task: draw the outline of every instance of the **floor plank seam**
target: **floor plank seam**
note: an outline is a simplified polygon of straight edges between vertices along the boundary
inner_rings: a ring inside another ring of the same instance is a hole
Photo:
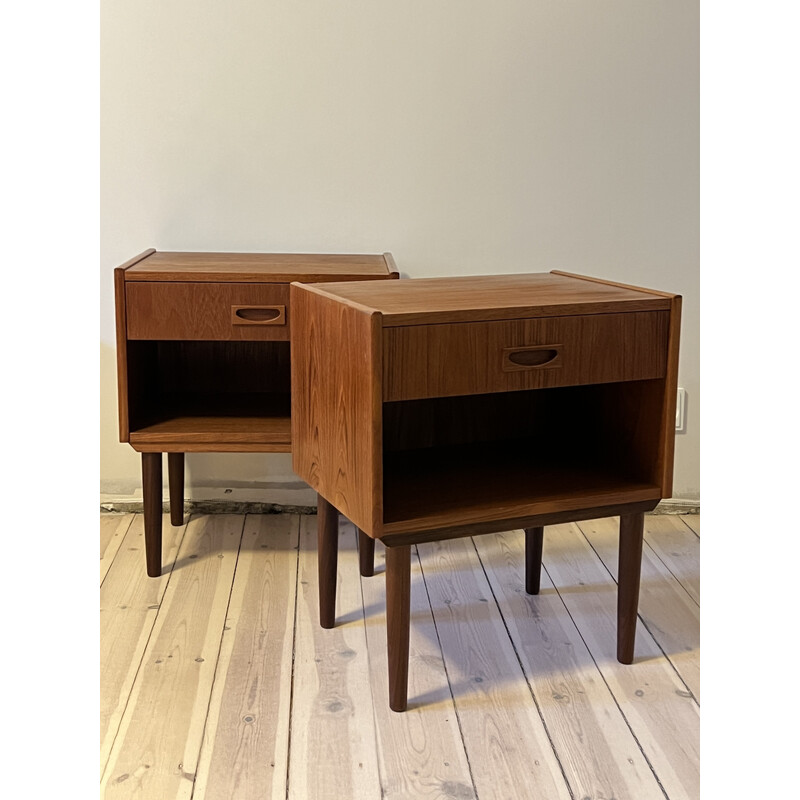
[[[290,681],[288,716],[285,793],[285,800],[289,800],[289,790],[291,755],[292,715],[294,694],[295,664],[297,633],[297,618],[298,598],[300,591],[299,573],[300,563],[300,549],[301,519],[299,515],[292,515],[297,527],[297,533],[295,550],[296,557],[295,593],[293,614],[292,635],[291,674]]]
[[[168,576],[161,594],[156,613],[153,617],[153,622],[144,645],[138,665],[123,709],[119,719],[119,723],[108,751],[108,755],[101,774],[101,785],[105,777],[123,721],[128,710],[129,702],[140,673],[161,609],[162,604],[172,578],[173,570],[177,562],[180,549],[186,534],[190,519],[183,524],[183,532],[175,548],[175,556],[169,570]],[[130,520],[132,525],[136,515]]]
[[[118,547],[101,581],[100,586],[101,590],[107,578],[109,573],[113,566],[119,553],[120,548]],[[128,533],[137,515],[132,514],[129,521],[128,525],[122,533],[121,536],[121,540],[124,540]]]
[[[414,550],[420,567],[420,571],[428,602],[440,652],[442,657],[442,662],[449,691],[452,699],[454,712],[465,755],[470,778],[473,788],[475,799],[479,800],[479,796],[473,772],[469,753],[464,736],[462,725],[450,678],[443,647],[442,646],[437,623],[426,580],[422,560],[418,551],[418,545],[413,545]]]
[[[242,525],[236,559],[232,573],[230,589],[226,606],[226,612],[224,617],[212,679],[208,697],[208,701],[200,741],[200,747],[197,754],[196,765],[201,763],[205,741],[205,735],[208,723],[208,718],[217,678],[219,664],[231,600],[235,583],[247,517],[245,514],[242,520]],[[197,767],[195,767],[195,775],[189,800],[193,800],[196,786]]]
[[[658,560],[673,577],[690,598],[699,608],[700,604],[692,595],[692,594],[683,583],[681,580],[669,566],[666,562],[659,554],[655,548],[645,539],[644,542],[655,556]]]
[[[493,588],[487,572],[473,537],[469,538],[474,548],[488,587],[497,608],[508,638],[537,712],[563,778],[570,797],[575,800],[575,795],[560,758],[551,734],[543,715],[529,678],[526,672],[521,658],[515,644],[501,607]]]
[[[681,517],[681,521],[686,527],[690,531],[697,537],[698,541],[700,540],[700,536],[698,532],[696,531]]]
[[[655,769],[631,725],[597,661],[561,594],[556,583],[550,575],[543,561],[542,568],[547,575],[573,624],[597,670],[611,697],[642,755],[660,789],[664,795],[665,800],[670,800],[668,795]]]
[[[656,558],[658,562],[662,564],[670,575],[675,579],[677,583],[686,595],[699,609],[700,603],[696,600],[666,563],[659,555],[657,551],[645,539],[644,544],[650,553]]]
[[[678,679],[698,707],[700,704],[669,655],[661,644],[656,636],[650,628],[640,612],[637,611],[637,619],[649,634],[669,665],[671,666]],[[581,534],[611,578],[615,585],[619,586],[617,581],[604,561],[582,529],[579,524],[577,526]]]

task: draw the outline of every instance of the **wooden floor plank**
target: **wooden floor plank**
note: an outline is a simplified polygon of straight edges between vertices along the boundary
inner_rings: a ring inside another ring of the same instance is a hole
[[[633,665],[623,665],[616,661],[616,584],[575,524],[547,526],[544,537],[544,565],[602,674],[670,800],[695,800],[699,795],[699,707],[641,622],[637,624],[635,658]]]
[[[198,768],[193,800],[267,800],[285,797],[289,738],[289,720],[291,692],[299,519],[296,515],[247,515],[227,617]]]
[[[680,519],[699,537],[700,535],[700,514],[689,514],[685,515],[681,515]]]
[[[117,550],[117,554],[100,589],[100,644],[101,774],[105,767],[115,738],[138,670],[155,622],[185,528],[170,526],[168,515],[164,515],[162,553],[165,566],[161,578],[147,577],[145,564],[143,516],[139,513],[133,520]]]
[[[618,800],[664,800],[663,793],[615,701],[559,596],[546,573],[542,574],[540,594],[532,597],[525,592],[525,544],[523,532],[518,530],[495,535],[474,537],[474,542],[546,725],[575,798],[614,798]]]
[[[700,540],[677,515],[648,515],[645,519],[645,540],[695,601],[700,604]]]
[[[507,635],[497,606],[470,538],[418,545],[421,564],[446,665],[475,786],[480,800],[538,797],[554,800],[570,798],[570,794],[512,645]]]
[[[289,759],[288,800],[341,800],[345,798],[380,798],[374,716],[368,678],[368,668],[358,558],[353,527],[345,523],[340,526],[336,624],[333,629],[324,629],[319,625],[316,532],[317,516],[302,516],[300,526],[299,576],[295,632],[294,678]]]
[[[440,648],[417,555],[412,550],[410,655],[409,660],[409,706],[404,713],[396,713],[389,709],[386,618],[385,607],[385,550],[379,542],[375,544],[375,576],[361,579],[369,662],[369,674],[377,731],[382,797],[386,800],[405,800],[409,798],[432,798],[470,800],[476,797]]]
[[[101,514],[100,519],[100,579],[101,585],[107,574],[111,565],[134,518],[134,514]]]
[[[639,613],[646,626],[697,700],[700,699],[700,608],[646,543],[643,552],[639,607]],[[607,518],[578,523],[579,527],[612,576],[617,581],[619,528],[618,518]]]
[[[213,680],[242,531],[244,517],[240,515],[212,515],[192,518],[187,528],[138,674],[111,753],[101,786],[104,799],[133,798],[139,800],[188,800],[191,796]]]

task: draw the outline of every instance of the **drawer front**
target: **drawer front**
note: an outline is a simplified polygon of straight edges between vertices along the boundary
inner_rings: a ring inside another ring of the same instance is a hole
[[[476,394],[655,378],[665,376],[669,311],[652,311],[488,322],[475,322],[384,328],[383,400],[387,401]]]
[[[184,340],[289,340],[289,286],[284,284],[192,283],[172,282],[127,282],[126,289],[127,329],[129,339]]]

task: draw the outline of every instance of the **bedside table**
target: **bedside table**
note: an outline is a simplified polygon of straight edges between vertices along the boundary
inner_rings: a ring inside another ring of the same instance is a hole
[[[142,453],[143,491],[147,572],[151,577],[161,575],[162,454],[168,453],[169,490],[172,525],[183,523],[184,452],[290,452],[290,332],[292,325],[289,282],[377,281],[399,277],[391,255],[333,255],[161,252],[150,249],[115,270],[119,415],[120,440]]]
[[[293,467],[319,494],[320,617],[323,628],[334,625],[336,573],[336,509],[359,526],[362,574],[371,574],[374,538],[386,544],[390,705],[395,711],[406,708],[411,544],[518,528],[526,530],[526,590],[538,593],[543,531],[545,525],[615,515],[621,516],[617,656],[623,664],[633,661],[644,514],[671,494],[681,297],[560,272],[538,274],[410,280],[395,283],[291,285],[290,295],[293,312],[292,409]]]

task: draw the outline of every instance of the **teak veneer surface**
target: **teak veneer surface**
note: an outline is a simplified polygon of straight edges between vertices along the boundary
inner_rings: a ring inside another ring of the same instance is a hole
[[[182,252],[164,252],[154,251],[125,270],[125,281],[222,281],[287,283],[292,281],[313,282],[384,279],[388,276],[399,277],[390,255],[236,253]]]
[[[133,282],[126,286],[127,335],[129,340],[211,340],[215,341],[236,340],[288,340],[290,314],[287,307],[289,302],[289,288],[287,284],[231,282],[200,283],[186,280],[166,283],[148,282]],[[256,307],[276,310],[276,320],[255,325],[234,317],[234,311],[243,307]]]
[[[552,387],[658,378],[664,377],[667,364],[668,311],[657,311],[527,319],[394,327],[384,331],[384,401],[503,392]],[[551,363],[535,369],[510,369],[508,354],[544,350],[555,355]]]
[[[351,305],[382,314],[383,327],[407,325],[549,316],[563,316],[670,309],[670,298],[648,291],[618,286],[582,278],[551,273],[521,274],[418,279],[412,281],[353,284],[332,283],[315,287],[315,291],[335,297]]]

